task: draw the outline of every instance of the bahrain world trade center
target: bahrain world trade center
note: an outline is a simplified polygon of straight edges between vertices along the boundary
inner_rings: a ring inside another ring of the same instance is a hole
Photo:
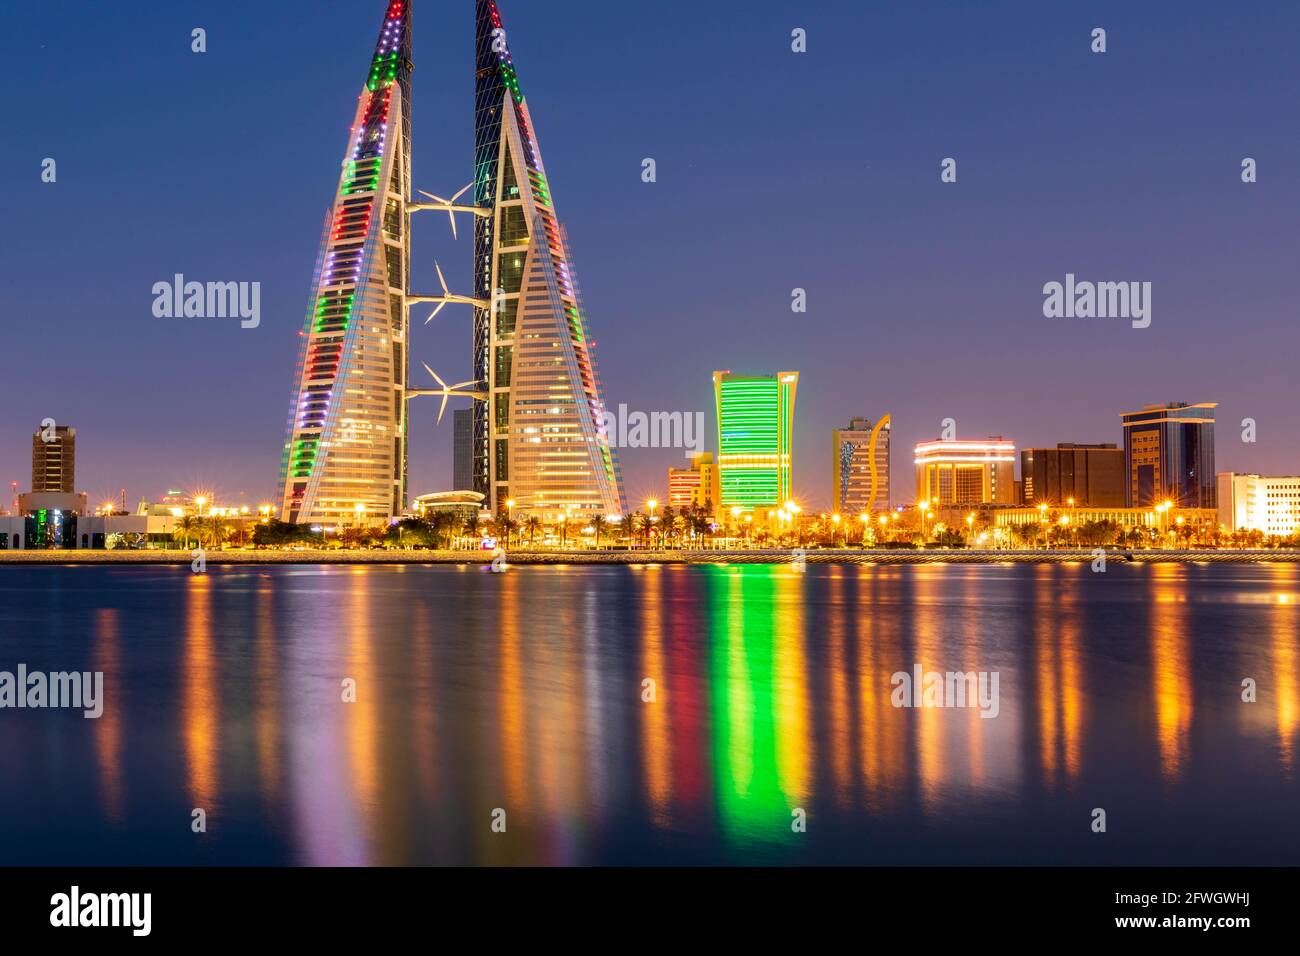
[[[346,147],[340,180],[324,230],[302,337],[281,464],[281,518],[289,522],[327,525],[387,521],[403,512],[408,502],[408,401],[421,396],[470,398],[474,403],[473,481],[493,513],[507,508],[546,519],[622,514],[624,503],[618,457],[602,427],[604,407],[582,298],[566,234],[557,216],[533,126],[496,0],[475,0],[475,80],[474,181],[449,200],[426,193],[416,200],[411,181],[412,0],[390,0]],[[450,386],[428,368],[438,387],[413,387],[409,381],[411,308],[425,303],[472,309],[472,381]],[[473,215],[473,293],[453,294],[438,268],[411,275],[410,221],[421,210],[448,213]],[[432,285],[434,271],[442,291],[425,295],[415,287]],[[473,203],[457,204],[459,197],[472,189]]]

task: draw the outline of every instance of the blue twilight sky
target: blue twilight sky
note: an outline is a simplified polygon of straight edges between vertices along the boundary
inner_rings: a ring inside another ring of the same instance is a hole
[[[610,407],[705,412],[712,433],[711,370],[799,369],[795,489],[814,508],[830,504],[831,429],[855,415],[893,414],[895,501],[912,499],[911,447],[954,417],[961,437],[1006,436],[1022,445],[1121,440],[1119,413],[1157,400],[1220,401],[1219,469],[1300,472],[1300,424],[1296,423],[1300,71],[1300,4],[1285,2],[900,2],[760,0],[738,3],[502,0],[502,11],[561,217],[570,230]],[[0,480],[29,484],[30,434],[45,416],[78,427],[78,485],[97,499],[125,485],[129,500],[202,485],[251,504],[273,498],[298,340],[322,223],[385,5],[384,0],[227,0],[113,3],[50,0],[3,5],[0,42],[9,119],[0,156],[9,199],[0,284],[5,384],[0,402]],[[415,0],[414,168],[419,186],[446,195],[472,179],[472,0]],[[1120,320],[1044,319],[1042,285],[1070,272],[1082,279],[1151,281],[1153,324],[1141,331]],[[262,326],[245,331],[233,320],[155,319],[150,287],[180,271],[190,279],[262,282]],[[452,306],[413,333],[412,355],[457,381],[470,373],[469,310]],[[444,216],[417,223],[414,270],[431,289],[435,257],[454,286],[469,291],[469,221],[453,243]],[[451,415],[435,430],[432,401],[414,411],[412,492],[450,486]],[[678,451],[624,451],[628,498],[663,497],[663,469],[682,460]],[[1258,444],[1240,442],[1242,418],[1258,420]],[[1242,157],[1258,160],[1259,182],[1241,183]],[[958,183],[939,182],[944,157],[957,158]],[[807,289],[808,313],[791,314],[792,288]],[[193,27],[207,29],[208,53],[189,51]],[[808,53],[790,52],[792,28],[807,29]],[[1106,54],[1089,51],[1094,26],[1108,30]],[[642,158],[657,160],[658,183],[641,182]],[[40,182],[43,158],[57,159],[57,183]]]

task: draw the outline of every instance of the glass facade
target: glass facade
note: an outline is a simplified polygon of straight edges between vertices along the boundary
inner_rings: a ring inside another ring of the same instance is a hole
[[[554,518],[563,514],[618,515],[625,509],[617,455],[600,427],[603,409],[587,322],[567,237],[557,218],[527,105],[520,88],[496,2],[478,0],[476,26],[475,204],[493,215],[476,217],[474,252],[474,296],[491,305],[474,309],[474,372],[491,399],[475,405],[473,476],[476,490],[486,496],[485,507],[497,512],[512,498],[518,511]]]
[[[1147,507],[1168,500],[1177,508],[1215,508],[1217,504],[1214,445],[1215,403],[1172,403],[1168,405],[1151,405],[1138,412],[1123,413],[1125,488],[1125,500],[1128,507]]]
[[[406,416],[409,256],[411,20],[408,0],[390,0],[351,130],[333,208],[324,229],[296,372],[281,467],[283,521],[332,524],[356,520],[359,512],[371,519],[385,519],[404,510],[407,490],[407,420]]]

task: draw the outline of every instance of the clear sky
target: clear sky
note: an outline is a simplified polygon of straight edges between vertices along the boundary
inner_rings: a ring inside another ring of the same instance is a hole
[[[1296,328],[1300,4],[1268,2],[858,2],[854,0],[753,0],[743,3],[500,0],[560,216],[569,228],[610,407],[704,412],[713,431],[711,372],[798,369],[796,493],[814,509],[830,505],[831,429],[855,415],[893,414],[895,500],[912,499],[911,447],[954,417],[959,437],[1008,436],[1020,446],[1122,440],[1118,413],[1158,401],[1219,401],[1218,470],[1300,473]],[[97,499],[126,486],[129,501],[202,485],[251,504],[274,497],[292,374],[321,228],[386,2],[381,0],[5,3],[0,30],[9,118],[0,155],[8,195],[0,288],[5,383],[0,404],[0,480],[29,485],[31,433],[44,417],[78,427],[78,485]],[[418,186],[446,196],[472,179],[472,0],[415,0],[414,167]],[[246,330],[231,320],[154,318],[152,286],[178,272],[198,281],[260,281],[262,325]],[[1044,318],[1042,286],[1070,272],[1086,280],[1152,282],[1152,322]],[[417,310],[411,354],[454,382],[470,377],[470,310],[450,305],[431,326]],[[469,221],[453,243],[444,217],[426,214],[414,231],[415,284],[435,288],[435,257],[454,288],[469,292]],[[442,490],[451,483],[451,415],[435,429],[436,404],[424,399],[414,410],[412,492]],[[678,451],[623,451],[628,498],[663,497],[665,468],[682,460]],[[1258,183],[1241,183],[1242,158],[1258,160]],[[1090,52],[1092,28],[1107,29],[1107,53]],[[791,313],[793,288],[807,289],[808,313]],[[1258,421],[1258,443],[1239,440],[1244,417]],[[190,52],[192,28],[207,30],[207,53]],[[957,159],[957,183],[939,181],[944,157]],[[790,52],[793,28],[806,29],[808,53]],[[645,157],[657,160],[658,182],[640,181]],[[44,158],[57,160],[57,182],[40,182]]]

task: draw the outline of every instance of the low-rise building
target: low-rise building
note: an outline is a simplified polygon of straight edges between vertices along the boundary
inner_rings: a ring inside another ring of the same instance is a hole
[[[917,502],[927,502],[931,506],[1015,503],[1015,444],[1011,441],[998,437],[980,441],[968,440],[939,440],[920,443],[915,448]]]
[[[28,515],[0,517],[0,550],[59,550],[110,549],[119,547],[157,549],[178,548],[174,535],[178,519],[172,516],[124,515],[86,515],[54,510],[38,511]]]
[[[706,508],[716,511],[720,496],[719,472],[712,453],[703,452],[692,455],[690,468],[669,468],[667,505],[679,510],[686,508]]]
[[[1228,532],[1245,531],[1260,531],[1269,536],[1289,537],[1300,531],[1300,476],[1268,476],[1227,472],[1217,475],[1218,521]]]
[[[422,517],[429,517],[441,513],[449,513],[461,520],[478,520],[487,496],[478,492],[453,490],[422,495],[414,499],[415,513]]]

